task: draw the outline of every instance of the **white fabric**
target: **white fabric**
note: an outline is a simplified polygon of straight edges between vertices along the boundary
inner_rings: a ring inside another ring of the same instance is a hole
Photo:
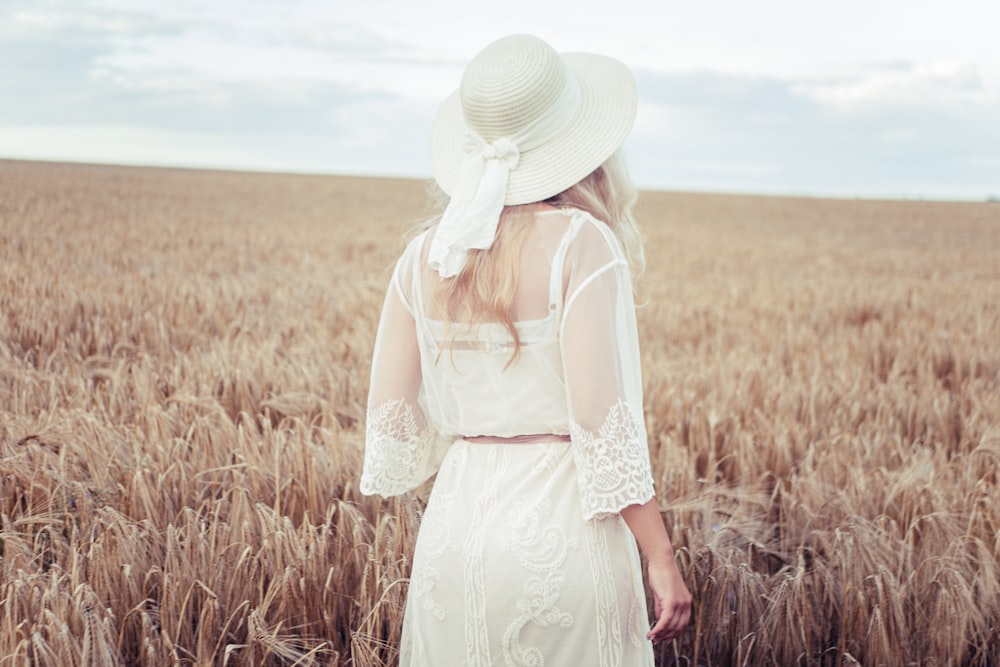
[[[636,544],[624,521],[616,515],[603,520],[583,521],[575,484],[576,470],[570,442],[549,442],[537,444],[483,444],[458,441],[447,451],[420,525],[405,612],[399,666],[404,667],[467,665],[545,665],[583,667],[632,667],[653,665],[652,645],[643,637],[648,629],[641,567]]]
[[[627,263],[609,227],[577,210],[543,212],[515,223],[530,225],[521,255],[514,313],[522,343],[519,359],[508,367],[514,339],[496,323],[465,332],[436,318],[431,297],[442,279],[425,262],[434,229],[414,238],[398,262],[384,303],[373,359],[361,492],[395,495],[416,487],[432,476],[444,460],[418,537],[403,639],[413,665],[573,664],[579,667],[653,664],[644,639],[631,648],[631,635],[646,627],[636,548],[618,513],[625,506],[647,502],[654,494],[645,433],[635,315]],[[482,435],[507,437],[547,433],[570,437],[570,442],[488,445],[462,439]],[[642,609],[641,624],[628,620],[634,609]]]
[[[488,144],[472,131],[466,133],[467,155],[460,168],[458,186],[444,213],[430,250],[429,263],[444,278],[458,275],[464,267],[469,249],[486,249],[492,245],[506,193],[509,171],[517,166],[519,155],[517,146],[505,137]]]

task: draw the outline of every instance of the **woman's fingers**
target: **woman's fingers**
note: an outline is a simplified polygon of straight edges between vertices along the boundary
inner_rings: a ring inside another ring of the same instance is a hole
[[[655,642],[667,641],[676,637],[689,623],[692,598],[675,564],[671,562],[667,567],[650,565],[649,570],[650,586],[654,595],[655,609],[657,620],[646,637]]]
[[[656,623],[647,634],[647,639],[648,639],[656,643],[663,641],[665,639],[667,632],[667,624],[670,619],[664,614],[659,617]]]
[[[647,638],[655,642],[669,641],[679,635],[688,624],[690,617],[690,606],[682,604],[669,605],[662,611],[656,623],[647,634]]]

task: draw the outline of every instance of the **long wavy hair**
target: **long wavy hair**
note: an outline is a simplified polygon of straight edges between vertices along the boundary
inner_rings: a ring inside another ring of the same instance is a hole
[[[521,343],[512,315],[512,306],[518,283],[518,262],[523,244],[530,226],[525,223],[539,203],[504,207],[501,215],[494,244],[487,250],[470,250],[463,270],[455,277],[443,280],[435,292],[433,300],[435,316],[449,323],[450,336],[454,338],[460,331],[473,331],[483,323],[501,323],[512,336],[515,345],[507,368],[518,359]],[[617,153],[575,185],[543,202],[554,207],[569,207],[583,210],[608,225],[620,243],[628,261],[633,281],[644,271],[645,259],[641,236],[633,212],[637,194],[621,155]],[[424,228],[432,226],[440,220],[439,215],[426,222]]]

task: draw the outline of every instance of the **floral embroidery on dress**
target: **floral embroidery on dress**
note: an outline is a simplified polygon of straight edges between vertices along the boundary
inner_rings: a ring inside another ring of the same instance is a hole
[[[434,473],[444,452],[442,448],[435,446],[435,432],[419,424],[410,403],[397,399],[387,401],[367,411],[365,456],[360,488],[363,494],[398,495],[417,487]]]
[[[457,553],[461,550],[458,544],[451,539],[449,524],[441,518],[425,520],[421,523],[420,538],[423,542],[424,548],[419,561],[415,562],[410,580],[410,595],[415,597],[423,609],[429,612],[439,620],[444,620],[447,616],[445,607],[434,598],[433,589],[443,574],[437,562],[448,552]],[[434,499],[439,502],[453,502],[453,497]]]
[[[441,563],[446,556],[461,553],[461,547],[452,535],[452,525],[445,519],[443,514],[434,511],[436,505],[447,505],[459,501],[453,488],[445,490],[442,486],[431,499],[426,512],[421,521],[419,537],[421,548],[418,552],[420,557],[415,559],[410,580],[410,595],[414,597],[423,609],[431,613],[437,620],[442,621],[446,619],[449,606],[441,604],[434,596],[434,588],[441,578],[443,573]],[[450,466],[460,476],[467,459],[467,450],[459,448],[442,463],[442,470]]]
[[[572,421],[570,427],[574,450],[574,457],[578,470],[582,511],[586,520],[615,513],[630,505],[644,503],[654,496],[645,428],[638,414],[624,400],[619,400],[610,410],[598,433],[591,433]]]
[[[526,578],[523,585],[523,595],[517,602],[518,615],[508,626],[503,637],[503,652],[505,663],[510,666],[542,667],[545,658],[538,648],[526,648],[520,644],[521,630],[531,622],[543,627],[556,626],[569,629],[574,623],[574,617],[557,606],[567,582],[562,570],[570,551],[578,547],[576,540],[568,539],[565,530],[554,522],[542,526],[542,518],[552,516],[548,502],[533,504],[521,500],[516,502],[507,519],[512,531],[504,546],[525,569],[538,575]]]

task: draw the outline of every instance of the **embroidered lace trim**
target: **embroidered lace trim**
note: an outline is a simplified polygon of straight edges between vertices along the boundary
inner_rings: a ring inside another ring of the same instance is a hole
[[[587,522],[587,544],[589,552],[597,610],[596,619],[597,654],[599,667],[615,667],[622,664],[622,648],[620,618],[614,572],[616,560],[612,557],[608,542],[608,530],[601,524]]]
[[[361,492],[367,495],[376,494],[387,496],[398,495],[415,488],[425,481],[436,471],[444,452],[437,449],[433,430],[420,426],[410,404],[401,399],[387,401],[374,408],[368,408],[366,424],[366,440],[363,470],[360,485]]]
[[[600,518],[618,512],[629,505],[646,503],[654,495],[645,428],[639,416],[622,399],[610,410],[598,433],[589,432],[572,421],[570,427],[575,462],[578,470],[581,504],[584,519]]]
[[[546,499],[537,504],[518,499],[508,517],[511,533],[504,545],[506,551],[511,554],[530,575],[523,580],[521,596],[515,605],[519,613],[507,627],[502,642],[504,660],[507,665],[528,666],[545,665],[543,651],[537,647],[523,645],[521,634],[528,626],[570,628],[575,624],[575,616],[559,606],[562,594],[570,585],[563,570],[571,551],[577,551],[577,540],[568,537],[566,530],[554,521],[550,503]]]

